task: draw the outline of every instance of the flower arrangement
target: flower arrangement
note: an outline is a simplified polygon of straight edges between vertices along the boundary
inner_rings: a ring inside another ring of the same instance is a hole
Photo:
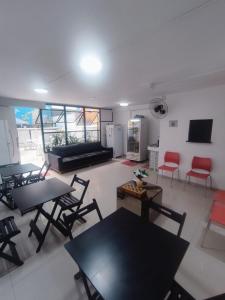
[[[146,170],[142,169],[137,169],[133,171],[133,173],[137,179],[137,184],[140,188],[141,187],[143,186],[143,182],[142,179],[148,177],[148,172],[147,174]]]

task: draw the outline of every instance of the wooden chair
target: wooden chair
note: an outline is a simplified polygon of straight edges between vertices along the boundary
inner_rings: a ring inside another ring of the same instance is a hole
[[[195,300],[183,287],[174,280],[173,283],[173,284],[169,293],[169,296],[165,299],[170,300]]]
[[[178,179],[179,177],[179,170],[180,158],[180,154],[176,152],[166,151],[164,157],[164,164],[158,167],[157,177],[156,180],[156,184],[158,181],[159,170],[161,170],[163,176],[163,171],[170,172],[171,174],[171,187],[172,185],[174,176],[174,172],[177,171],[178,173]],[[167,164],[172,162],[173,166]]]
[[[204,242],[209,229],[210,229],[210,225],[213,223],[220,226],[225,226],[225,203],[217,201],[214,201],[212,205],[208,222],[205,232],[202,242],[201,246],[204,247]]]
[[[179,224],[179,228],[177,233],[177,237],[178,235],[180,237],[184,224],[186,217],[186,213],[180,214],[176,212],[171,209],[154,202],[155,201],[151,201],[149,204],[149,208],[154,210],[160,214],[161,214],[171,219]]]
[[[6,182],[4,179],[0,185],[0,201],[9,208],[12,209],[16,208],[15,207],[14,202],[12,198],[12,191],[15,186],[15,182],[11,179],[7,179]]]
[[[11,216],[0,220],[0,257],[1,257],[19,266],[23,264],[23,263],[20,259],[16,249],[16,244],[10,240],[14,237],[21,232],[20,231],[17,227],[14,221],[14,218],[15,217]],[[11,255],[4,252],[4,251],[7,246],[9,246],[10,251]]]
[[[186,173],[186,181],[190,182],[190,178],[192,177],[206,181],[205,182],[205,186],[207,190],[207,185],[208,177],[210,180],[210,186],[212,189],[212,180],[210,172],[211,172],[212,166],[212,162],[211,158],[201,157],[194,156],[192,160],[192,169]],[[202,171],[204,172],[201,172]]]
[[[82,218],[89,213],[95,210],[96,210],[97,213],[100,221],[103,220],[101,213],[96,200],[94,198],[92,202],[92,203],[89,204],[81,208],[80,208],[74,212],[73,212],[69,215],[63,214],[64,223],[68,231],[68,234],[71,240],[73,239],[72,232],[72,228],[75,221],[80,219]]]
[[[225,298],[225,293],[215,296],[205,299],[206,300],[224,300]]]
[[[72,188],[76,182],[76,184],[78,184],[83,187],[83,190],[81,194],[80,198],[78,198],[72,195],[72,193],[65,195],[61,197],[57,200],[60,207],[60,209],[59,213],[57,217],[57,221],[64,222],[64,220],[60,218],[63,211],[70,210],[71,212],[75,212],[74,211],[75,206],[77,210],[79,209],[83,202],[90,180],[84,180],[80,178],[75,174],[70,184]],[[82,221],[85,222],[84,218],[81,218]]]
[[[170,291],[169,294],[169,296],[165,299],[168,300],[195,300],[195,298],[189,293],[179,284],[174,280]],[[225,298],[225,294],[221,294],[216,296],[215,296],[205,299],[206,300],[224,300]]]
[[[50,164],[49,163],[45,161],[42,167],[39,172],[35,174],[31,174],[24,178],[23,177],[23,181],[26,183],[24,184],[29,184],[45,180],[45,178],[50,168]]]

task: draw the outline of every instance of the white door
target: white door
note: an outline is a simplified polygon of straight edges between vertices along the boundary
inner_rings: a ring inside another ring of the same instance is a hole
[[[107,147],[114,147],[114,138],[113,125],[107,125],[106,127],[107,143]]]
[[[119,157],[123,155],[123,137],[122,126],[115,126],[114,133],[115,152],[115,157]]]
[[[9,149],[10,143],[7,134],[6,130],[5,121],[4,120],[0,120],[0,154],[1,152],[0,159],[0,165],[3,165],[11,163],[11,158]]]

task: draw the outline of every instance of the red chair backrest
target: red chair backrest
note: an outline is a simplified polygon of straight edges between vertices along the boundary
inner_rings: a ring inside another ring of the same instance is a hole
[[[172,152],[169,151],[165,152],[164,161],[165,162],[175,163],[175,164],[179,165],[180,161],[180,154],[176,152]]]
[[[205,170],[209,172],[211,171],[212,167],[212,160],[209,158],[204,157],[200,157],[194,156],[192,160],[192,169],[200,169]]]

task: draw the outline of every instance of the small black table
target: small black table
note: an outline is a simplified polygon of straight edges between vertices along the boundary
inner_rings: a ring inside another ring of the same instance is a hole
[[[41,169],[40,167],[35,165],[31,163],[26,163],[28,164],[23,164],[13,165],[5,167],[1,167],[0,169],[0,173],[3,179],[5,178],[3,177],[9,177],[23,174],[32,172],[37,171]]]
[[[66,249],[79,266],[84,282],[89,299],[91,299],[90,292],[87,285],[86,278],[91,282],[103,299],[108,300],[125,300],[123,299],[135,300],[164,299],[172,284],[173,279],[190,243],[161,228],[152,223],[146,223],[138,216],[123,208],[121,208],[101,222],[95,225],[65,245]]]
[[[149,222],[149,220],[154,221],[158,215],[157,213],[153,212],[150,213],[149,207],[149,203],[154,200],[157,203],[162,204],[162,193],[163,191],[161,187],[157,185],[148,182],[144,182],[143,187],[137,187],[136,181],[131,180],[118,187],[117,188],[117,208],[123,207],[141,216],[144,221]],[[125,199],[126,196],[129,196],[129,198]]]
[[[31,228],[28,236],[30,236],[34,233],[39,243],[38,247],[36,252],[39,252],[45,239],[45,237],[51,224],[53,224],[60,232],[66,236],[69,234],[63,225],[54,219],[54,214],[56,210],[57,204],[57,199],[62,196],[75,190],[74,188],[56,178],[51,179],[42,181],[14,189],[12,193],[12,196],[14,200],[22,215],[36,208],[37,208],[37,212],[34,220],[31,220],[30,225]],[[40,214],[44,215],[48,220],[46,227],[42,233],[36,224]],[[43,204],[52,200],[55,200],[55,203],[52,209],[51,213],[49,213],[43,209]]]
[[[31,163],[26,163],[28,164],[14,164],[2,167],[0,167],[0,174],[2,181],[2,192],[0,200],[4,204],[9,208],[11,209],[15,209],[16,207],[11,196],[11,191],[12,189],[22,185],[20,181],[22,178],[23,174],[30,173],[30,174],[35,171],[39,171],[41,168]]]

